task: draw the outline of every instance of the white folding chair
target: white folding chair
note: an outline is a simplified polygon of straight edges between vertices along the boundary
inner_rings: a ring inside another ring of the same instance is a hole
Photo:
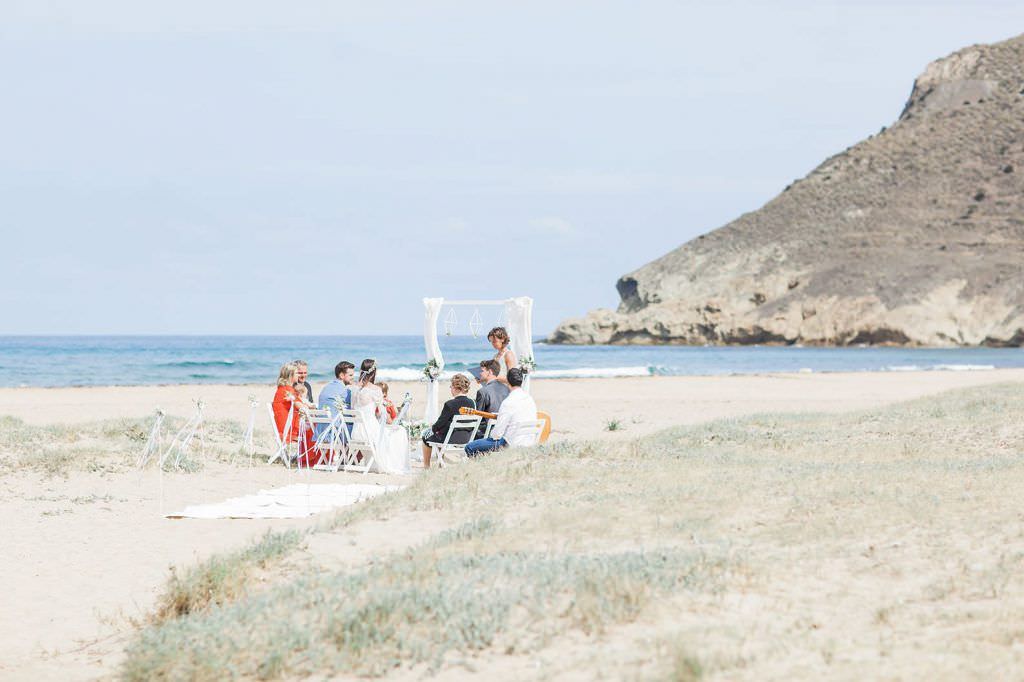
[[[437,458],[439,467],[445,467],[445,455],[449,453],[458,453],[465,458],[465,443],[460,444],[451,442],[453,434],[457,432],[468,432],[470,440],[474,439],[480,425],[481,417],[472,415],[458,415],[453,418],[443,442],[426,442],[431,448],[431,459]]]
[[[527,447],[535,445],[539,442],[540,435],[544,428],[546,421],[542,419],[538,419],[519,422],[513,425],[512,434],[506,434],[506,438],[510,443],[512,438],[518,440],[522,437],[527,436],[530,438],[529,445],[523,445],[518,447]]]
[[[300,439],[305,438],[307,433],[312,430],[314,435],[312,441],[309,445],[314,446],[317,439],[316,429],[320,425],[328,426],[334,418],[329,409],[308,408],[300,411]],[[301,444],[296,447],[296,458],[301,454]],[[309,456],[306,458],[307,466],[312,467]],[[320,461],[318,456],[316,462]]]
[[[272,465],[278,458],[284,462],[285,466],[290,468],[290,458],[288,452],[288,444],[287,437],[282,437],[282,435],[278,430],[272,404],[267,402],[267,408],[270,420],[271,430],[278,448],[270,457],[267,463]],[[284,434],[290,434],[292,421],[295,413],[294,406],[289,410],[284,429]]]
[[[377,444],[380,434],[380,426],[378,420],[373,414],[373,405],[367,408],[352,410],[344,409],[340,411],[343,415],[342,422],[349,433],[346,461],[342,468],[348,471],[356,471],[364,474],[369,472],[376,459],[377,451]],[[362,459],[357,459],[361,453]]]
[[[348,431],[344,423],[344,416],[341,410],[332,418],[329,410],[322,410],[323,414],[310,415],[315,430],[317,425],[324,426],[316,437],[313,445],[314,451],[319,454],[313,468],[317,470],[337,472],[344,463],[347,455]]]

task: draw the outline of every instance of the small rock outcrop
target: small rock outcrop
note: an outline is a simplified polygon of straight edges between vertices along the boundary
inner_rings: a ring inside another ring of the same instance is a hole
[[[1024,35],[995,45],[968,47],[929,65],[916,81],[901,116],[892,126],[831,158],[756,211],[689,242],[617,281],[621,302],[616,311],[602,309],[562,323],[549,338],[550,342],[581,344],[775,344],[840,345],[863,344],[1020,346],[1024,343]]]

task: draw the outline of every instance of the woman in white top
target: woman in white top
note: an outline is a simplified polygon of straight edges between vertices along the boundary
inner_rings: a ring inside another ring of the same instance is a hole
[[[377,367],[374,359],[366,359],[361,362],[359,378],[352,402],[353,409],[358,409],[367,406],[374,405],[377,417],[386,413],[383,393],[380,387],[375,384]]]
[[[500,369],[497,380],[508,385],[507,376],[508,370],[517,366],[517,359],[514,352],[510,349],[510,339],[507,330],[503,327],[495,327],[488,333],[487,337],[496,352],[494,360],[498,362]]]

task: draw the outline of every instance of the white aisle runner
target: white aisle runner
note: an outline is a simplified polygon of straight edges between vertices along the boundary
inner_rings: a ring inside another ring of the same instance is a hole
[[[399,485],[361,484],[294,484],[268,490],[261,490],[257,494],[228,499],[220,503],[187,506],[182,512],[167,514],[166,518],[201,518],[205,519],[234,518],[266,519],[271,518],[302,518],[324,511],[353,504],[381,494],[398,491],[406,486]]]

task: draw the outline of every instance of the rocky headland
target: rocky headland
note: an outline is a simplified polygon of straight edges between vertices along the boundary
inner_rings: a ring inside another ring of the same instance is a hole
[[[1024,342],[1024,35],[998,44],[968,47],[930,64],[917,79],[903,111],[894,125],[830,158],[762,207],[691,241],[618,280],[621,303],[616,311],[601,309],[560,324],[549,341],[578,344],[777,344],[840,345],[863,344],[1021,346]]]

